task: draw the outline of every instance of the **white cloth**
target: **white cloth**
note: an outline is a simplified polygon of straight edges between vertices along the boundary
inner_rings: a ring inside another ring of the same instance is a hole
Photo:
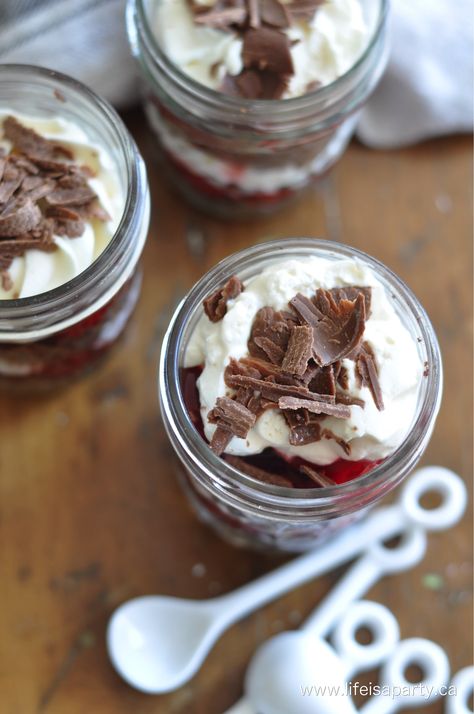
[[[387,69],[378,87],[362,112],[357,131],[358,138],[371,147],[397,147],[414,143],[429,137],[473,130],[473,0],[392,0],[392,47]],[[0,0],[0,63],[17,62],[35,64],[53,68],[80,79],[119,107],[130,105],[137,99],[136,69],[130,54],[125,32],[125,0]]]
[[[377,148],[393,148],[408,145],[430,137],[472,131],[473,123],[473,26],[474,4],[472,0],[392,0],[391,51],[387,68],[380,83],[362,112],[357,131],[358,138],[367,145]]]
[[[22,63],[38,65],[56,70],[72,76],[88,85],[118,107],[127,106],[138,98],[135,65],[131,57],[125,29],[125,10],[126,0],[0,0],[0,63]]]

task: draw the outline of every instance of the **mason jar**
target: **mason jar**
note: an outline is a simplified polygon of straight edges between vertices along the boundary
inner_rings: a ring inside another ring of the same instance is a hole
[[[440,404],[442,389],[442,368],[438,342],[429,319],[417,299],[405,284],[382,263],[355,249],[338,243],[306,238],[297,238],[265,242],[232,255],[216,265],[194,286],[173,315],[163,343],[159,369],[159,397],[163,422],[170,442],[178,457],[178,475],[191,504],[200,519],[212,526],[218,534],[235,545],[281,551],[302,551],[319,545],[341,529],[362,518],[368,509],[393,490],[414,468],[428,444]],[[238,470],[213,452],[190,418],[190,397],[184,393],[182,381],[185,352],[191,336],[203,311],[203,300],[221,287],[233,274],[245,281],[255,276],[272,263],[314,256],[336,261],[355,258],[368,266],[391,297],[397,314],[416,345],[421,362],[426,368],[419,389],[416,411],[404,442],[396,451],[357,478],[337,486],[308,488],[284,488],[259,481]]]
[[[133,311],[140,293],[141,275],[139,264],[149,225],[150,203],[145,166],[136,146],[124,124],[112,107],[88,88],[71,78],[50,70],[26,65],[0,65],[0,104],[13,113],[28,115],[43,119],[59,116],[81,127],[91,140],[104,148],[112,159],[124,198],[123,214],[116,230],[107,246],[91,265],[72,279],[56,288],[30,297],[0,300],[0,386],[49,387],[94,366],[119,338]]]
[[[157,139],[156,151],[164,166],[164,173],[187,199],[199,208],[222,217],[240,217],[273,211],[292,198],[328,171],[343,153],[356,126],[359,111],[379,80],[386,62],[388,0],[360,0],[370,32],[366,49],[350,70],[330,84],[295,98],[279,100],[252,100],[229,96],[198,83],[181,71],[162,51],[152,31],[151,18],[161,0],[128,0],[127,23],[130,43],[143,80],[143,98],[146,115]]]

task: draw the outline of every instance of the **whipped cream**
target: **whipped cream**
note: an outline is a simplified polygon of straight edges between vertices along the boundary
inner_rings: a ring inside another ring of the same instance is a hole
[[[355,374],[355,363],[347,358],[342,361],[349,378],[347,393],[364,401],[365,407],[352,406],[350,419],[324,418],[322,425],[351,446],[351,455],[347,455],[334,439],[325,439],[301,446],[289,445],[290,432],[283,415],[276,410],[268,410],[259,417],[245,439],[232,438],[225,452],[242,456],[259,453],[270,446],[282,453],[303,458],[318,465],[327,465],[341,458],[357,461],[363,459],[376,460],[385,458],[401,445],[409,432],[417,409],[418,394],[424,368],[416,342],[400,319],[385,289],[370,268],[358,260],[330,260],[313,256],[300,260],[289,260],[274,263],[246,282],[244,291],[235,299],[228,302],[226,316],[213,324],[204,313],[199,320],[187,346],[184,367],[204,366],[197,383],[206,438],[210,441],[216,427],[207,420],[208,413],[214,406],[217,398],[229,394],[224,381],[224,371],[231,358],[240,359],[248,354],[247,345],[254,317],[261,307],[270,306],[277,310],[287,309],[288,302],[299,292],[310,298],[318,288],[328,289],[347,286],[368,286],[372,288],[371,313],[365,324],[364,340],[371,346],[374,354],[385,407],[382,411],[377,410],[369,389],[359,384]]]
[[[8,154],[11,148],[10,142],[2,137],[1,127],[5,118],[10,115],[15,117],[21,124],[33,129],[45,138],[53,140],[68,148],[73,152],[75,161],[92,169],[94,176],[87,181],[112,220],[106,221],[91,219],[85,221],[85,230],[81,236],[73,238],[54,235],[53,239],[57,246],[56,251],[46,252],[34,249],[27,250],[23,256],[15,257],[8,269],[12,284],[7,290],[0,284],[0,299],[5,299],[29,297],[55,288],[74,278],[91,265],[103,251],[116,231],[124,210],[125,200],[114,161],[104,148],[93,141],[79,125],[61,117],[46,119],[23,115],[4,107],[0,107],[0,147],[5,149]]]
[[[346,73],[360,57],[368,43],[370,31],[363,14],[359,0],[327,0],[317,10],[312,19],[296,21],[285,31],[292,43],[291,52],[295,72],[282,98],[298,97],[306,93],[310,84],[315,81],[327,85]],[[218,90],[226,74],[237,76],[243,70],[242,51],[242,40],[232,33],[196,25],[188,0],[159,0],[151,17],[151,27],[163,51],[183,72],[207,87]],[[212,6],[213,2],[205,1],[201,5]]]

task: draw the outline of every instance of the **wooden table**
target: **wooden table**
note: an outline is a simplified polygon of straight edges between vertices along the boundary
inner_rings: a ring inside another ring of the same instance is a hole
[[[121,681],[108,662],[104,641],[105,626],[114,608],[130,597],[152,592],[200,599],[228,591],[274,567],[275,559],[232,548],[219,540],[193,517],[173,476],[172,455],[159,420],[156,393],[156,369],[161,340],[172,306],[203,272],[223,256],[265,238],[304,235],[323,236],[362,248],[390,266],[412,287],[431,316],[442,345],[446,373],[444,402],[436,430],[423,462],[447,465],[471,483],[471,338],[470,334],[471,256],[471,142],[459,136],[396,152],[374,152],[354,143],[318,192],[273,218],[242,224],[223,224],[197,214],[169,191],[150,158],[149,171],[154,215],[145,256],[145,278],[141,303],[123,344],[100,370],[55,395],[24,398],[0,397],[0,714],[220,714],[240,696],[245,667],[257,644],[278,631],[297,626],[340,574],[335,573],[301,588],[246,619],[223,636],[194,680],[176,693],[154,698],[135,692]],[[421,565],[406,575],[386,579],[369,594],[392,608],[399,619],[403,636],[426,636],[447,648],[454,672],[472,662],[472,512],[451,532],[430,536],[428,553]],[[151,141],[139,113],[132,113],[126,118],[146,158],[151,157]],[[424,711],[442,713],[438,702]]]

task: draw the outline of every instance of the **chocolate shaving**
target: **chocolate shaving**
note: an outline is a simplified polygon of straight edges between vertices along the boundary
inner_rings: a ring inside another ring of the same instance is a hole
[[[320,366],[328,365],[343,358],[356,350],[362,339],[365,327],[365,297],[360,291],[354,301],[342,299],[337,302],[329,291],[319,289],[312,300],[300,294],[296,295],[289,303],[305,322],[314,329],[313,357]]]
[[[304,375],[306,371],[308,363],[311,357],[313,348],[313,331],[311,327],[305,325],[301,326],[296,326],[291,329],[287,350],[283,360],[281,364],[282,370],[288,373],[300,376]]]
[[[247,0],[249,10],[248,11],[248,20],[250,28],[258,29],[261,25],[260,10],[261,12],[261,0]]]
[[[268,344],[266,340],[269,340],[282,350],[282,359],[287,348],[290,335],[290,327],[284,315],[269,307],[264,307],[257,312],[253,322],[250,338],[248,344],[249,355],[266,360],[269,356],[268,351]],[[273,351],[273,359],[276,359],[277,352]],[[265,345],[266,349],[261,348],[261,344]],[[266,341],[262,343],[261,338]]]
[[[264,336],[257,336],[253,339],[253,343],[265,353],[270,361],[274,364],[280,365],[285,355],[284,350],[277,344],[269,338]]]
[[[254,424],[256,419],[255,414],[246,407],[235,400],[225,397],[220,397],[216,400],[216,404],[208,415],[208,422],[217,424],[240,438],[245,438],[249,430]]]
[[[334,440],[341,448],[347,456],[351,456],[351,448],[350,444],[343,439],[335,435],[333,431],[328,429],[323,429],[321,433],[323,438]]]
[[[90,203],[93,200],[97,197],[94,191],[84,182],[80,185],[69,187],[63,187],[60,185],[52,192],[47,195],[46,198],[47,203],[51,206],[78,206]]]
[[[15,206],[0,215],[0,238],[17,236],[32,230],[37,226],[41,219],[42,214],[39,208],[29,199],[22,201],[19,198]]]
[[[61,155],[69,159],[73,159],[73,154],[69,149],[46,139],[33,130],[24,126],[12,116],[8,116],[3,123],[3,129],[5,137],[14,145],[17,150],[30,157],[34,157],[48,159],[54,159],[56,155]]]
[[[279,474],[268,472],[260,468],[237,456],[227,454],[224,459],[235,468],[245,474],[270,485],[275,485],[288,488],[294,488],[291,480]]]
[[[333,364],[325,367],[317,367],[313,377],[308,384],[310,391],[322,394],[328,394],[334,396],[336,393],[336,384]]]
[[[360,379],[362,384],[369,388],[376,406],[379,411],[384,409],[383,397],[378,377],[378,372],[373,352],[369,344],[365,342],[363,345],[356,358],[356,372]]]
[[[226,429],[218,425],[214,432],[210,443],[210,447],[213,452],[218,456],[219,456],[223,453],[233,437],[232,433]]]
[[[326,395],[314,394],[304,387],[280,384],[268,380],[264,380],[238,375],[233,376],[229,376],[226,381],[227,386],[235,388],[242,387],[251,387],[258,391],[260,391],[263,397],[271,401],[278,402],[281,397],[291,397],[303,399],[309,401],[315,400],[319,402],[331,403],[335,403],[334,397]]]
[[[335,399],[337,404],[344,404],[350,406],[358,406],[364,409],[365,405],[364,400],[350,395],[351,394],[345,394],[340,392],[336,392]]]
[[[195,15],[194,20],[196,24],[203,25],[214,29],[227,30],[234,25],[242,25],[246,19],[247,13],[244,7],[231,7],[220,9],[211,9],[210,11],[201,13]]]
[[[254,68],[272,72],[283,75],[292,74],[294,70],[293,65],[288,37],[283,33],[275,29],[264,27],[257,29],[250,28],[244,35],[242,53],[243,63],[246,68]]]
[[[300,471],[314,481],[318,486],[323,487],[332,487],[336,484],[325,476],[321,474],[317,471],[308,465],[304,464],[305,465],[300,466]]]
[[[306,414],[305,410],[301,410],[300,412],[285,411],[283,413],[290,429],[289,443],[294,446],[301,446],[320,441],[322,437],[322,431],[320,422],[316,419],[314,419],[307,421],[302,417],[299,419],[292,419],[293,416]]]
[[[261,21],[265,24],[275,28],[282,29],[288,28],[290,25],[290,17],[288,12],[286,6],[277,0],[260,0],[260,15]]]
[[[289,396],[284,396],[279,399],[278,405],[280,409],[285,410],[305,409],[310,412],[316,414],[323,414],[337,418],[341,418],[345,419],[350,418],[351,413],[348,406],[341,404],[330,403],[330,402],[296,398]]]
[[[329,290],[335,301],[338,302],[343,299],[352,301],[356,300],[359,293],[363,293],[365,304],[365,310],[366,320],[371,316],[371,309],[372,287],[346,286],[345,287],[335,288]]]
[[[243,290],[245,288],[237,276],[231,276],[222,289],[218,290],[210,296],[204,300],[203,304],[205,313],[212,322],[217,322],[223,318],[227,311],[227,302],[231,299],[235,299]]]
[[[30,249],[49,251],[56,250],[53,234],[75,238],[84,233],[84,218],[94,215],[102,221],[109,218],[98,202],[96,194],[87,183],[87,177],[92,172],[87,168],[58,159],[72,160],[73,155],[69,149],[46,139],[31,129],[25,127],[13,117],[9,116],[3,122],[3,134],[14,146],[8,155],[2,150],[0,158],[0,268],[2,272],[2,286],[12,284],[4,275],[14,257],[20,256]]]

